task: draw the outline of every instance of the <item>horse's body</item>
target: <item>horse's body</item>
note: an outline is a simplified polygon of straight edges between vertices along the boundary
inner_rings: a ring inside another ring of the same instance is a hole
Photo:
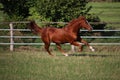
[[[66,56],[68,56],[61,48],[60,44],[69,43],[72,45],[78,46],[81,50],[81,45],[78,43],[80,42],[84,43],[86,45],[93,51],[95,50],[90,46],[89,45],[88,43],[78,36],[78,33],[81,28],[85,28],[89,30],[90,32],[92,29],[92,28],[89,24],[84,17],[80,17],[77,19],[72,20],[72,21],[67,25],[63,28],[58,28],[50,27],[42,28],[38,27],[38,26],[35,22],[31,21],[33,22],[30,22],[30,27],[34,33],[40,34],[41,38],[45,45],[45,48],[50,55],[52,55],[50,51],[49,52],[49,47],[51,42],[56,43],[58,49]]]
[[[63,29],[64,28],[60,29],[51,27],[47,28],[43,28],[42,31],[41,36],[43,41],[47,39],[48,41],[53,42],[57,44],[71,43],[77,38],[76,36],[72,35],[68,32]],[[46,33],[46,34],[45,35],[45,33]]]

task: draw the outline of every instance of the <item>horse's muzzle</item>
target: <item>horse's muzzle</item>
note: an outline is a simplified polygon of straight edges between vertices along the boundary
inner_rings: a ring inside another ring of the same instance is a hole
[[[87,30],[90,32],[94,29],[91,27]]]

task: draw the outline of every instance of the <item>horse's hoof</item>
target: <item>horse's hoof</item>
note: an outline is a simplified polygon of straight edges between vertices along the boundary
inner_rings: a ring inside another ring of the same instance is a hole
[[[68,54],[63,54],[66,56],[68,56]]]
[[[92,49],[92,52],[95,52],[95,49]]]
[[[90,48],[92,52],[95,52],[95,49],[91,46],[88,47]]]
[[[55,56],[51,54],[50,56],[54,57]]]

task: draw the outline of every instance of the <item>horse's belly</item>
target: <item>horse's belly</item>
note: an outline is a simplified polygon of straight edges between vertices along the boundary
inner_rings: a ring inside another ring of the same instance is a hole
[[[54,38],[53,37],[52,42],[61,44],[68,43],[68,40],[64,38]]]
[[[67,32],[59,30],[56,32],[55,32],[50,35],[50,41],[52,42],[61,44],[66,43],[71,43],[76,39],[76,35],[75,37]]]
[[[51,40],[52,42],[61,44],[68,43],[72,43],[75,39],[73,37],[69,36],[53,36]]]

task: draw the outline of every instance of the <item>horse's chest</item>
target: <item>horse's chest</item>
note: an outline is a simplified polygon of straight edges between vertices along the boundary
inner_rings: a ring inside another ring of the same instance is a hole
[[[69,34],[71,38],[75,40],[76,38],[77,40],[77,33],[68,32],[70,33],[67,34]]]

